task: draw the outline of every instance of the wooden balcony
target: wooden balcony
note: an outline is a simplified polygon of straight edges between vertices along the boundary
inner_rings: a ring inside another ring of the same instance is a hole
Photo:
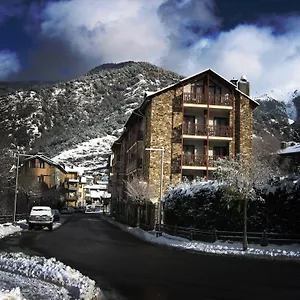
[[[196,123],[185,122],[183,128],[183,134],[187,135],[204,136],[223,137],[227,137],[232,138],[233,134],[232,126],[222,125],[208,125],[204,124]]]
[[[213,95],[209,94],[208,97],[205,97],[205,94],[197,93],[184,92],[183,95],[183,101],[184,103],[193,104],[211,105],[226,106],[232,106],[233,104],[233,96],[228,94]]]
[[[215,155],[210,155],[196,154],[184,153],[183,156],[182,166],[201,167],[216,167],[216,161],[219,159],[225,158],[225,156]]]

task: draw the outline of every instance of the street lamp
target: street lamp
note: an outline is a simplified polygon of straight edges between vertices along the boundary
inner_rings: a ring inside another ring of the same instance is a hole
[[[145,148],[146,151],[160,151],[161,153],[161,163],[160,180],[160,196],[158,204],[158,234],[161,235],[161,221],[162,207],[163,189],[163,175],[164,157],[164,147],[160,148]]]
[[[13,223],[17,222],[16,221],[16,214],[17,206],[18,188],[19,170],[20,156],[29,157],[33,157],[33,155],[24,154],[20,154],[18,151],[16,154],[17,158],[16,171],[16,176],[15,189],[14,202],[13,219]]]

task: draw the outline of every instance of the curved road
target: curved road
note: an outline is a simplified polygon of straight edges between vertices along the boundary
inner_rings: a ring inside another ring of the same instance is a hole
[[[21,251],[27,254],[36,254],[48,257],[54,257],[95,280],[109,300],[119,299],[140,300],[167,300],[198,299],[209,300],[220,299],[225,300],[246,299],[300,299],[300,262],[252,259],[190,253],[183,251],[156,246],[139,240],[131,235],[108,223],[95,215],[73,215],[67,223],[52,232],[44,231],[26,231],[19,235],[7,238],[0,242],[0,251]]]

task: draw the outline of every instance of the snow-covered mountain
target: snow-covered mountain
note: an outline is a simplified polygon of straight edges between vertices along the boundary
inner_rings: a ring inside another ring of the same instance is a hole
[[[259,96],[255,96],[254,99],[261,104],[254,112],[254,130],[256,135],[261,136],[269,135],[275,137],[280,140],[297,140],[298,132],[299,130],[298,125],[300,121],[299,117],[300,115],[300,91],[296,90],[292,91],[275,89],[267,93]]]
[[[300,91],[298,90],[291,91],[287,90],[278,89],[274,89],[267,93],[259,96],[255,96],[254,98],[255,100],[264,101],[269,101],[276,100],[284,103],[286,108],[286,112],[288,116],[290,124],[294,123],[297,119],[298,113],[295,101],[297,102],[297,99],[300,95]]]
[[[177,74],[145,62],[126,62],[117,64],[105,64],[95,68],[82,77],[66,82],[62,82],[52,85],[39,83],[25,84],[26,88],[19,89],[20,84],[8,84],[8,88],[1,82],[0,105],[0,136],[4,138],[0,142],[0,146],[12,148],[23,147],[25,151],[43,152],[61,162],[83,166],[93,170],[103,168],[107,159],[110,146],[116,138],[120,135],[120,131],[133,109],[137,107],[142,101],[145,91],[155,91],[176,82],[183,77]]]

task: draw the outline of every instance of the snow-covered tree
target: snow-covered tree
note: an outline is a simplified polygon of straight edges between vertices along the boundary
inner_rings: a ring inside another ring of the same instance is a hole
[[[127,181],[125,181],[126,188],[126,192],[130,200],[137,204],[137,226],[140,226],[140,216],[141,212],[140,209],[142,204],[147,204],[150,200],[151,195],[153,194],[153,190],[149,185],[144,179],[140,177],[134,176],[133,178]]]
[[[243,250],[246,250],[248,246],[247,233],[247,213],[248,203],[251,201],[263,201],[260,195],[260,191],[264,188],[267,183],[276,173],[272,165],[268,165],[265,161],[255,159],[249,162],[249,158],[239,155],[234,159],[223,159],[218,161],[217,165],[217,169],[215,172],[216,179],[223,185],[224,193],[224,197],[228,204],[232,204],[232,201],[240,201],[240,206],[243,210]]]

